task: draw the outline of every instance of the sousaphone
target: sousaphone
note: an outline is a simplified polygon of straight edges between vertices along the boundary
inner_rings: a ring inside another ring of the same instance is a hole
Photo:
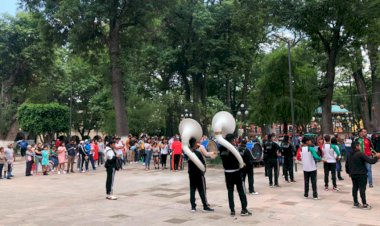
[[[205,167],[198,157],[190,150],[189,146],[189,142],[191,138],[195,138],[198,142],[201,139],[203,132],[201,127],[199,123],[193,119],[188,118],[182,120],[179,125],[179,132],[181,137],[182,143],[182,148],[184,152],[189,158],[201,171],[205,172]]]
[[[218,143],[226,148],[235,156],[239,163],[240,168],[243,168],[245,164],[240,154],[236,148],[230,143],[226,140],[224,138],[227,134],[231,134],[234,133],[236,127],[236,123],[234,117],[230,113],[225,111],[221,111],[216,114],[213,118],[212,123],[212,127],[214,132],[215,138]]]

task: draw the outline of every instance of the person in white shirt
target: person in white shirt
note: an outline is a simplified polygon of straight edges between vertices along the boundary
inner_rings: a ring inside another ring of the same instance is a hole
[[[340,158],[340,154],[339,150],[336,146],[331,144],[331,139],[330,135],[325,135],[324,138],[325,143],[324,144],[322,149],[324,164],[324,174],[325,190],[328,191],[329,189],[329,173],[331,172],[332,181],[333,185],[333,191],[338,191],[336,180],[337,180],[336,175],[336,168],[337,158]]]
[[[113,194],[113,186],[115,175],[116,169],[118,171],[116,161],[122,157],[116,154],[115,149],[115,141],[112,140],[108,142],[108,146],[106,147],[105,154],[106,160],[105,165],[107,174],[106,185],[106,199],[111,200],[117,200],[117,199]]]

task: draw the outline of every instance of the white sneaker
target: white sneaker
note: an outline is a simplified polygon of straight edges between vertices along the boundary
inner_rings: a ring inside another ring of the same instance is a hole
[[[106,199],[111,200],[117,200],[117,197],[113,196],[107,196]]]
[[[59,171],[58,171],[57,175],[58,173],[58,175],[62,173]]]
[[[63,171],[63,174],[66,174],[66,171]]]
[[[257,192],[253,192],[248,194],[252,195],[259,195],[259,193]]]

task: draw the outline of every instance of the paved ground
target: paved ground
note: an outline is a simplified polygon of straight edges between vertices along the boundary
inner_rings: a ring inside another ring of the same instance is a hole
[[[105,199],[105,175],[104,167],[100,167],[97,171],[84,174],[38,176],[28,177],[23,176],[24,166],[20,161],[15,167],[15,178],[11,180],[0,180],[0,225],[103,225],[203,225],[308,225],[342,225],[346,226],[355,225],[367,226],[372,225],[380,225],[380,164],[373,167],[375,187],[367,190],[368,202],[373,206],[372,210],[352,209],[351,186],[348,176],[344,174],[346,180],[339,182],[341,192],[324,191],[323,186],[321,169],[318,176],[318,187],[321,200],[303,199],[303,181],[301,172],[296,173],[297,183],[287,184],[281,179],[280,188],[269,188],[267,180],[263,173],[263,168],[255,169],[255,180],[256,190],[261,194],[257,196],[248,196],[248,206],[254,215],[250,217],[230,217],[229,212],[223,171],[219,169],[208,169],[206,176],[209,202],[215,209],[215,213],[190,212],[188,188],[188,179],[186,171],[172,172],[159,170],[143,171],[141,164],[128,165],[127,169],[116,174],[114,193],[120,199],[116,201],[109,201]],[[240,209],[240,202],[236,193],[235,198],[236,210]],[[201,204],[197,195],[198,207]]]

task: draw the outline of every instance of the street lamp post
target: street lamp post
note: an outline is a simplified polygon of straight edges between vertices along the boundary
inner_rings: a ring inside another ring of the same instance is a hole
[[[184,113],[181,114],[181,119],[190,118],[192,118],[193,115],[191,115],[193,114],[189,112],[188,109],[185,109]]]
[[[292,129],[292,133],[293,135],[296,131],[297,132],[295,128],[295,116],[294,107],[293,90],[293,78],[291,70],[291,52],[290,48],[291,48],[289,39],[288,41],[287,39],[288,53],[288,60],[289,78],[289,85],[290,93],[291,111]]]
[[[245,123],[245,118],[248,116],[249,112],[248,110],[244,104],[241,104],[239,107],[238,112],[237,110],[237,115],[241,117],[242,119],[243,135],[244,137],[246,134],[246,129],[248,126],[249,125],[244,125]]]

